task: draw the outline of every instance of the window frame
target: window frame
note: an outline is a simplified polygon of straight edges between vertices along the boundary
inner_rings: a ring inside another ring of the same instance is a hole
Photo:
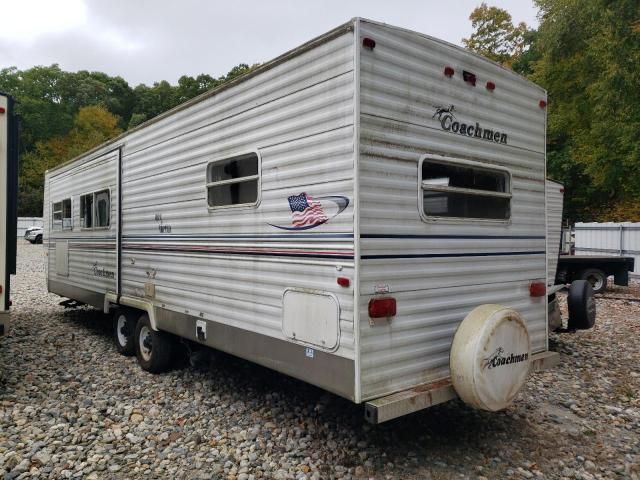
[[[59,200],[51,202],[51,230],[56,231],[73,230],[73,202],[72,197],[67,197]],[[70,217],[64,217],[64,202],[69,200],[70,208]],[[56,226],[55,214],[60,212],[60,226]],[[70,222],[69,226],[65,227],[64,222],[65,218],[69,218]],[[60,210],[56,210],[55,207],[56,204],[60,204]]]
[[[262,161],[260,151],[256,149],[227,156],[216,158],[207,162],[205,170],[205,201],[209,212],[226,209],[249,208],[257,208],[261,202],[262,190],[262,172],[261,167]],[[213,186],[218,186],[228,184],[245,182],[257,180],[257,190],[256,201],[248,203],[213,206],[209,205],[209,188]],[[209,182],[209,170],[211,165],[214,164],[232,160],[238,157],[250,156],[252,154],[257,157],[257,174],[238,178],[243,180],[231,179],[214,182]]]
[[[442,223],[467,223],[471,222],[481,224],[508,225],[512,223],[512,201],[513,197],[512,188],[512,175],[509,169],[501,166],[491,165],[475,161],[460,158],[429,154],[425,154],[420,157],[418,165],[417,185],[418,187],[418,207],[421,217],[424,222],[431,223],[437,222]],[[476,195],[494,198],[509,198],[509,214],[508,219],[465,217],[439,216],[427,214],[424,209],[424,190]],[[486,190],[480,190],[457,187],[439,186],[429,186],[425,188],[425,184],[422,178],[423,164],[426,161],[431,161],[435,163],[466,167],[491,172],[498,172],[506,175],[507,183],[507,187],[505,192],[494,192]]]
[[[110,230],[112,226],[112,216],[111,212],[112,196],[112,191],[111,187],[106,187],[95,190],[79,194],[79,215],[80,229],[85,231],[98,230]],[[96,194],[104,191],[108,191],[109,199],[108,224],[107,226],[95,226],[96,214],[96,207],[97,209],[95,198]],[[82,197],[87,196],[92,195],[92,227],[86,227],[84,226],[82,206]]]

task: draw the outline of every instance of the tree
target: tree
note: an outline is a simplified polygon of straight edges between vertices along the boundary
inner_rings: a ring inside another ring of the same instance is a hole
[[[640,33],[634,28],[640,16],[640,3],[634,0],[535,0],[541,11],[541,21],[538,33],[538,46],[542,56],[534,64],[532,79],[547,89],[549,95],[548,140],[549,172],[560,181],[574,186],[575,190],[567,190],[567,208],[572,220],[607,220],[609,212],[637,212],[640,205],[640,144],[637,139],[640,128],[640,81],[637,70],[640,60]]]
[[[90,149],[119,134],[121,131],[118,125],[120,119],[101,106],[88,106],[80,109],[74,118],[73,125],[68,134],[37,142],[34,149],[22,156],[22,169],[19,181],[18,205],[19,215],[29,216],[33,215],[40,216],[42,211],[44,172]]]
[[[19,207],[21,215],[40,215],[42,210],[42,187],[44,171],[89,149],[122,130],[134,127],[190,99],[254,69],[257,65],[238,64],[225,75],[215,78],[207,74],[201,74],[196,77],[182,76],[175,87],[166,81],[155,82],[152,86],[139,85],[133,90],[122,77],[112,77],[104,73],[87,71],[65,72],[55,64],[47,67],[39,66],[22,71],[14,67],[0,69],[0,90],[14,96],[17,101],[17,110],[21,117],[20,145],[21,150]]]
[[[527,50],[530,38],[527,34],[528,29],[525,23],[520,23],[514,27],[511,16],[506,10],[496,7],[489,7],[484,1],[480,6],[473,10],[469,18],[471,20],[474,31],[468,39],[463,39],[464,45],[469,49],[508,67]]]

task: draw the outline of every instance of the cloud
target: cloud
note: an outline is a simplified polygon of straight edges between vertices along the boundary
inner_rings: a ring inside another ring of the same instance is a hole
[[[224,75],[236,64],[264,62],[356,16],[374,19],[429,34],[457,44],[472,31],[468,15],[479,4],[479,0],[461,0],[449,2],[444,9],[440,0],[350,0],[320,0],[313,2],[302,2],[291,0],[236,0],[229,2],[198,0],[23,0],[8,0],[17,24],[11,32],[0,35],[0,68],[13,65],[23,69],[35,65],[57,63],[66,70],[96,70],[123,77],[133,86],[139,83],[151,83],[165,79],[173,83],[182,75],[205,73],[215,76]],[[493,4],[511,11],[515,22],[524,21],[535,24],[535,9],[531,1],[493,0]]]
[[[87,24],[88,10],[83,0],[21,0],[19,1],[9,1],[3,4],[2,15],[5,20],[0,31],[0,39],[20,44],[34,44],[45,35],[70,31]]]

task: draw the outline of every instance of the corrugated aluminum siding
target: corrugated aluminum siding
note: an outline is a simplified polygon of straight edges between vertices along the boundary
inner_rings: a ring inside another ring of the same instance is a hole
[[[561,246],[563,203],[563,185],[552,181],[546,180],[546,205],[547,227],[547,259],[548,263],[547,272],[547,285],[554,285],[558,261]]]
[[[375,49],[360,51],[360,143],[359,178],[360,200],[360,373],[361,399],[366,400],[423,383],[448,377],[449,349],[456,328],[470,310],[483,303],[500,303],[517,309],[526,318],[535,352],[546,350],[546,298],[531,299],[528,292],[529,280],[545,278],[545,112],[537,105],[546,92],[512,73],[461,49],[419,34],[362,20],[359,37],[372,37],[376,43]],[[426,222],[421,219],[418,208],[418,161],[426,153],[445,155],[506,167],[512,174],[511,222],[507,224]],[[508,146],[443,131],[434,119],[435,106],[455,105],[455,118],[508,133]],[[388,285],[398,304],[398,314],[388,326],[369,326],[367,304],[379,284]],[[477,74],[478,83],[475,89],[461,80],[463,68]],[[455,68],[456,76],[450,80],[442,74],[446,65]],[[483,87],[487,79],[496,83],[493,94]]]
[[[621,223],[608,222],[604,223],[593,222],[589,223],[579,223],[575,223],[575,255],[596,255],[627,256],[634,257],[635,261],[634,271],[630,274],[635,277],[640,277],[640,223],[625,222]]]
[[[93,292],[102,293],[115,291],[116,251],[116,228],[118,201],[117,188],[117,168],[118,150],[112,150],[93,159],[74,166],[69,166],[48,174],[48,178],[44,206],[45,241],[48,252],[48,279]],[[80,219],[80,195],[102,190],[110,189],[110,223],[109,228],[82,229]],[[52,204],[68,198],[72,199],[72,230],[52,230]],[[68,242],[68,276],[58,274],[56,270],[56,242]],[[114,273],[114,278],[96,275],[94,267]]]
[[[164,308],[285,340],[282,330],[282,297],[286,287],[302,287],[335,293],[340,303],[340,340],[336,355],[354,359],[353,290],[336,285],[337,266],[342,267],[341,275],[354,278],[353,248],[354,90],[353,33],[346,33],[247,80],[135,132],[126,138],[123,151],[123,262],[122,285],[124,295],[141,296],[150,271],[156,286],[156,303]],[[208,161],[254,151],[261,157],[261,199],[257,206],[208,209],[205,184]],[[309,231],[291,232],[273,226],[291,226],[292,214],[287,198],[304,192],[315,198],[332,195],[349,197],[351,206],[325,224]],[[171,233],[160,233],[158,215]]]

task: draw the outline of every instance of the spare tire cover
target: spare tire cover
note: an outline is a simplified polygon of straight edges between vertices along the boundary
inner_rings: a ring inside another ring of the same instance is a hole
[[[456,331],[450,353],[451,381],[456,392],[464,402],[475,408],[492,411],[500,410],[509,406],[526,381],[529,374],[531,357],[531,348],[529,335],[525,322],[518,312],[505,306],[494,304],[488,304],[477,307],[467,315]]]

